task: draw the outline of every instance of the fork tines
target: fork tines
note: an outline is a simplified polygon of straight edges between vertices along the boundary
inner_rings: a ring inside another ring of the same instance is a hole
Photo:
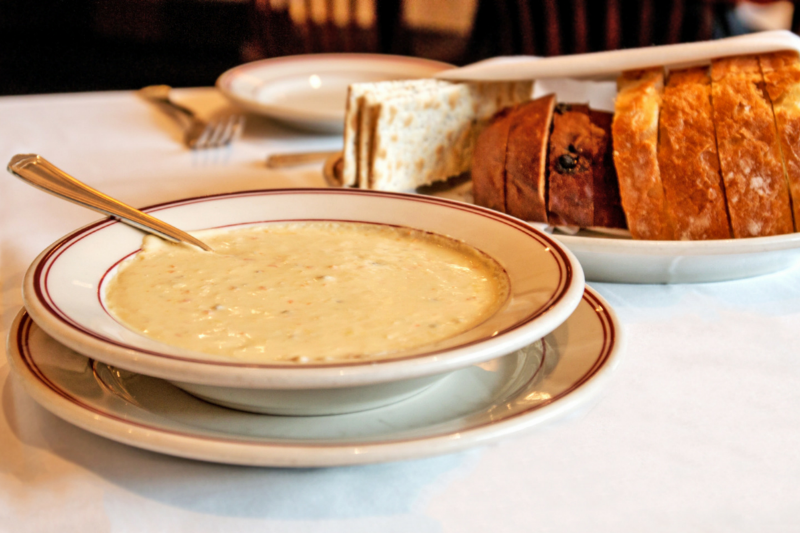
[[[228,117],[210,121],[198,136],[194,139],[188,139],[187,143],[191,149],[202,149],[218,147],[227,145],[237,138],[241,133],[244,127],[245,118],[241,115],[229,115]]]

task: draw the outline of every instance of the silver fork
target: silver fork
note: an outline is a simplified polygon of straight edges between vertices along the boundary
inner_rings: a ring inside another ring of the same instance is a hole
[[[223,146],[228,144],[241,134],[244,127],[244,116],[234,114],[223,118],[207,121],[201,119],[191,110],[172,101],[169,96],[172,87],[165,85],[146,86],[139,90],[139,94],[145,99],[157,105],[179,121],[184,130],[184,142],[187,147],[194,149],[203,149]]]

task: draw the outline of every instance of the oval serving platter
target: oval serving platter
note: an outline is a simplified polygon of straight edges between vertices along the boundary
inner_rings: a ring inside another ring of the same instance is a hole
[[[800,262],[800,233],[755,238],[702,241],[652,241],[634,240],[627,236],[595,231],[582,230],[574,235],[563,234],[542,223],[530,223],[547,232],[564,245],[577,257],[583,269],[587,281],[623,283],[695,283],[734,280],[774,273],[794,267]],[[419,193],[473,204],[471,182],[461,178],[450,183],[421,188]],[[323,177],[330,187],[341,187],[341,180],[338,175],[342,156],[340,152],[328,158],[323,167]]]

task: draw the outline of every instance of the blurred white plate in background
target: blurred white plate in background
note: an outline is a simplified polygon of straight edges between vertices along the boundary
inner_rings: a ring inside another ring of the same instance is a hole
[[[241,65],[227,71],[218,78],[216,86],[224,95],[238,105],[251,112],[267,116],[297,128],[330,133],[341,133],[343,129],[347,89],[350,84],[387,80],[425,78],[432,77],[435,73],[453,67],[446,63],[410,57],[374,54],[312,54],[266,59]]]

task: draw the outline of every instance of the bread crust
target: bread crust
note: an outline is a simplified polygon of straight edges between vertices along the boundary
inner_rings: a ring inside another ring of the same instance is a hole
[[[618,92],[615,104],[615,115],[612,126],[614,160],[617,173],[622,204],[630,232],[634,239],[670,240],[674,237],[667,210],[657,157],[658,122],[663,86],[663,67],[624,72],[618,79]]]
[[[788,188],[784,175],[776,126],[770,103],[764,89],[764,83],[757,56],[741,56],[713,60],[711,65],[712,97],[717,144],[733,234],[735,238],[784,234],[794,231]]]
[[[683,240],[725,239],[731,237],[730,224],[726,207],[724,185],[720,174],[711,100],[711,84],[707,67],[698,67],[671,72],[667,85],[664,90],[659,125],[658,160],[667,203],[673,224],[675,239]]]
[[[593,226],[598,227],[623,229],[627,227],[624,213],[622,209],[616,172],[614,165],[611,126],[613,118],[613,113],[590,109],[590,121],[598,128],[593,130],[594,141],[597,151],[593,163],[593,182],[594,216]]]
[[[360,128],[362,101],[361,103],[360,88],[349,85],[346,106],[343,139],[343,161],[342,176],[343,186],[354,186],[358,184],[358,148],[360,140],[359,136]]]
[[[355,185],[362,189],[370,189],[371,171],[373,164],[374,156],[376,121],[380,111],[381,104],[374,102],[369,95],[359,99],[359,103],[360,111],[358,115],[359,125],[357,137],[358,141],[357,150],[357,173]]]
[[[594,221],[593,174],[593,162],[597,152],[595,126],[591,123],[588,105],[576,104],[558,104],[553,117],[553,128],[550,136],[548,162],[548,220],[551,225],[570,225],[582,227],[592,226]]]
[[[549,135],[555,104],[555,95],[551,94],[520,105],[512,113],[506,151],[505,170],[505,197],[507,213],[527,221],[547,222],[547,204],[546,200],[547,188],[546,170]]]
[[[502,212],[506,212],[505,182],[505,174],[506,154],[510,128],[513,116],[512,108],[507,108],[497,113],[491,122],[479,135],[473,153],[471,172],[472,177],[474,202],[478,205],[490,208]]]
[[[785,177],[788,183],[792,204],[794,228],[796,232],[800,223],[800,60],[796,51],[782,51],[777,53],[759,55],[759,61],[765,83],[765,87],[773,108],[780,144]]]

